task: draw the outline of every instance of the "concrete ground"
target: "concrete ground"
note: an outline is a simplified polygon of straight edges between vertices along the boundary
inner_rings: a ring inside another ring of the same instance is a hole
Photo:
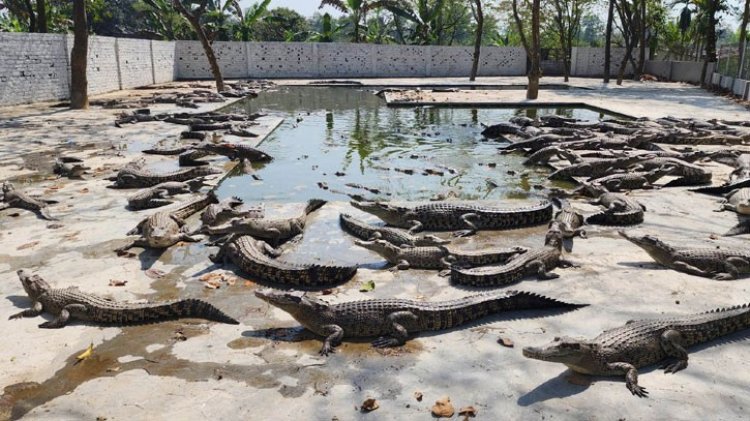
[[[448,395],[455,407],[474,406],[480,419],[746,419],[750,398],[746,392],[750,350],[741,333],[690,351],[690,366],[676,375],[666,375],[654,367],[642,370],[639,382],[651,392],[648,400],[630,396],[622,378],[585,377],[573,374],[561,365],[526,359],[521,354],[522,346],[543,344],[560,335],[589,337],[633,319],[693,313],[748,302],[748,280],[719,282],[658,268],[642,250],[618,237],[614,228],[588,227],[588,240],[577,239],[569,257],[581,267],[555,270],[561,278],[548,281],[526,280],[512,287],[591,306],[572,312],[531,312],[497,317],[450,331],[419,335],[402,348],[375,351],[365,342],[346,342],[328,359],[317,355],[321,341],[301,329],[290,316],[257,300],[252,292],[263,285],[228,273],[220,289],[207,289],[200,277],[217,269],[206,257],[214,250],[202,244],[179,244],[162,253],[143,252],[131,257],[119,257],[111,250],[128,242],[125,233],[151,211],[129,212],[124,207],[131,190],[108,190],[106,178],[149,146],[173,143],[182,127],[161,123],[143,123],[114,128],[114,110],[69,111],[36,104],[0,110],[0,180],[12,180],[17,187],[60,201],[49,209],[59,222],[42,221],[26,211],[0,211],[0,328],[8,337],[0,352],[0,386],[6,387],[0,401],[0,418],[73,419],[429,419],[434,401]],[[187,320],[122,328],[74,323],[60,330],[39,330],[40,318],[8,321],[6,317],[30,306],[14,271],[23,268],[34,270],[56,287],[73,286],[120,300],[165,299],[190,296],[205,299],[241,321],[239,327]],[[397,297],[433,301],[460,297],[477,291],[454,287],[433,271],[385,271],[380,257],[359,248],[338,228],[338,213],[345,211],[366,217],[344,203],[331,203],[311,217],[303,242],[291,252],[295,260],[365,264],[354,279],[322,298],[334,302],[380,297]],[[685,117],[749,119],[746,108],[688,85],[626,82],[623,87],[596,89],[597,80],[575,80],[571,83],[595,90],[543,91],[539,102],[563,100],[585,102],[636,117]],[[633,193],[648,209],[645,222],[633,230],[657,234],[671,242],[745,247],[747,237],[717,237],[736,223],[734,213],[714,213],[717,199],[678,188]],[[456,241],[456,247],[541,245],[545,226],[484,234]],[[409,91],[395,100],[496,102],[522,100],[523,91],[476,90],[443,94]],[[55,179],[51,174],[51,160],[60,153],[81,157],[95,170],[84,180]],[[366,415],[356,410],[366,398],[377,398],[379,409]],[[270,215],[293,213],[300,206],[268,204]],[[724,182],[729,167],[704,163],[713,169],[715,185]],[[364,80],[371,85],[426,83],[422,80]],[[93,343],[93,356],[76,365],[76,356]],[[506,84],[521,78],[482,78],[479,83]],[[259,132],[266,133],[278,124],[278,119],[265,118]],[[375,291],[359,292],[361,283],[375,281]],[[152,107],[152,112],[178,111],[164,104]],[[588,213],[597,209],[577,200],[575,206]],[[108,94],[107,98],[141,94],[133,91]],[[128,281],[124,287],[109,287],[110,280]],[[166,166],[164,158],[149,158],[154,166]],[[219,158],[213,163],[228,170],[232,165]],[[498,345],[498,339],[510,340],[514,347]],[[226,104],[210,104],[201,108],[207,111]]]

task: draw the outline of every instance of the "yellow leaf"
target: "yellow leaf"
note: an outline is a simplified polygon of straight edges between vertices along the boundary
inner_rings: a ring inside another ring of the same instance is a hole
[[[359,290],[361,292],[367,292],[371,291],[375,289],[375,284],[373,280],[369,280],[369,281],[362,283]]]
[[[82,353],[76,357],[77,361],[79,362],[84,360],[90,357],[93,353],[93,341],[86,350]]]

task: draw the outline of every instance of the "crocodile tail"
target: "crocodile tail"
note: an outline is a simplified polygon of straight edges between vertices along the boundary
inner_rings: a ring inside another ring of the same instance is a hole
[[[586,218],[586,224],[592,224],[614,226],[618,226],[633,225],[642,223],[644,219],[644,215],[643,212],[634,210],[629,212],[601,212],[590,216]]]
[[[588,306],[588,304],[577,304],[561,301],[557,299],[533,293],[522,291],[507,291],[505,296],[492,301],[495,305],[499,305],[505,310],[541,309],[550,308],[560,308],[575,309]]]
[[[722,236],[734,236],[739,235],[746,234],[750,233],[750,220],[745,220],[740,222],[729,230]]]
[[[307,204],[304,210],[305,214],[309,214],[319,209],[327,203],[327,201],[319,199],[310,199]]]
[[[187,317],[201,318],[212,321],[229,324],[240,324],[237,320],[229,316],[214,306],[204,301],[197,299],[185,299],[161,307],[156,309],[170,314],[176,318]]]
[[[314,265],[309,268],[308,272],[309,276],[307,280],[309,284],[308,286],[329,286],[341,284],[352,278],[357,272],[357,266],[334,266]]]

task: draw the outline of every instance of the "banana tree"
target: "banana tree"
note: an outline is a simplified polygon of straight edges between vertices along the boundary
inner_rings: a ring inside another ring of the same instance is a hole
[[[319,7],[330,6],[348,15],[352,25],[352,41],[358,43],[362,41],[361,32],[366,29],[367,13],[371,10],[382,7],[384,1],[360,0],[322,0]]]
[[[387,0],[382,2],[382,7],[389,11],[398,17],[406,20],[412,23],[413,27],[412,33],[410,37],[412,42],[421,45],[435,44],[439,37],[437,31],[446,4],[446,0]]]
[[[253,4],[252,6],[244,11],[238,10],[238,14],[239,22],[234,32],[234,38],[239,41],[248,41],[252,40],[252,32],[253,26],[266,12],[271,0],[263,0],[262,2]]]
[[[185,22],[181,15],[172,5],[171,0],[141,0],[132,5],[135,10],[142,13],[147,21],[145,26],[149,28],[143,32],[150,37],[171,40],[187,37],[189,29],[186,27]]]
[[[345,25],[335,25],[331,16],[329,13],[325,13],[322,17],[322,27],[320,32],[313,32],[308,35],[308,40],[314,42],[323,42],[328,43],[333,42],[336,35],[347,26]]]

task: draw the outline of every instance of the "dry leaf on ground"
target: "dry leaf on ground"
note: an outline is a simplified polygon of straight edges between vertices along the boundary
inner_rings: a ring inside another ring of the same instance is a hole
[[[18,247],[17,246],[17,250],[22,250],[30,248],[35,246],[40,243],[38,242],[40,241],[31,241],[33,242],[26,243]]]
[[[414,392],[414,397],[417,401],[421,402],[423,398],[423,394],[420,392]]]
[[[126,285],[128,281],[124,280],[120,280],[110,279],[109,284],[109,286],[116,287],[121,287]]]
[[[362,412],[370,412],[375,410],[379,408],[379,403],[373,398],[367,398],[362,404],[360,408],[361,413]]]
[[[471,417],[476,417],[477,413],[477,410],[472,406],[468,406],[460,409],[458,414],[465,417],[464,419],[466,420]]]
[[[152,268],[145,271],[146,276],[153,279],[158,279],[162,278],[165,274],[165,272],[158,269],[154,269]]]
[[[514,347],[514,343],[513,342],[510,338],[505,337],[501,337],[496,341],[503,346],[510,348],[512,348]]]
[[[431,409],[432,414],[436,417],[440,418],[441,417],[449,418],[453,416],[455,412],[453,405],[452,405],[448,396],[446,396],[438,400],[437,400]]]

